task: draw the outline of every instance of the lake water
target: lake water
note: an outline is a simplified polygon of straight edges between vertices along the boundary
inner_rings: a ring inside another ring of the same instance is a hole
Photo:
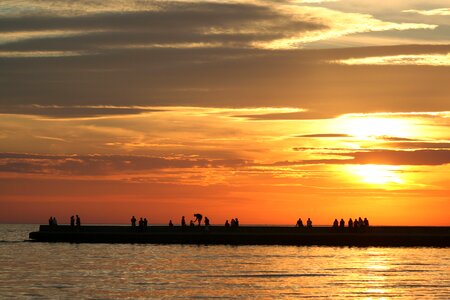
[[[331,298],[336,299],[360,297],[369,299],[392,298],[423,298],[450,299],[450,248],[376,248],[271,246],[223,246],[94,244],[36,243],[24,242],[28,237],[28,232],[38,230],[38,225],[0,225],[0,299],[11,298],[95,298],[99,299],[134,298],[225,298]]]

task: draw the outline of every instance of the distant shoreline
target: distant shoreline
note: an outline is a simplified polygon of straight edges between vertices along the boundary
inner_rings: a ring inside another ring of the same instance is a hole
[[[313,227],[312,229],[281,226],[242,226],[235,228],[226,228],[222,226],[199,227],[163,226],[150,226],[144,229],[124,225],[118,226],[85,225],[78,228],[65,225],[51,227],[47,225],[41,225],[38,231],[29,233],[30,240],[36,242],[100,243],[139,243],[162,244],[219,244],[242,245],[312,245],[335,246],[376,246],[399,247],[419,246],[432,247],[450,247],[450,226],[377,226],[357,229],[349,228]]]

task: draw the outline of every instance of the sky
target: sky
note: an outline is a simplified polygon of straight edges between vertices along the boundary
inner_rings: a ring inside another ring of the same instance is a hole
[[[244,224],[294,224],[299,217],[324,225],[332,224],[333,219],[367,217],[373,225],[450,225],[450,10],[448,0],[373,1],[365,0],[320,1],[314,0],[106,1],[5,0],[0,2],[0,223],[45,223],[50,215],[57,216],[59,223],[67,223],[71,214],[79,214],[83,223],[128,223],[132,215],[148,218],[151,224],[179,223],[183,214],[189,221],[197,211],[209,217],[214,225],[236,217]]]

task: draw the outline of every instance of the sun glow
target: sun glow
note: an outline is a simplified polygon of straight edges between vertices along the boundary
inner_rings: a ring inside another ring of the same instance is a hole
[[[372,117],[345,117],[341,119],[343,122],[341,125],[344,132],[355,137],[363,139],[368,139],[381,136],[407,137],[411,135],[411,126],[408,120],[404,120],[396,118]]]
[[[398,167],[394,166],[378,165],[358,165],[356,166],[350,166],[350,172],[356,175],[364,182],[370,184],[387,184],[391,183],[400,184],[405,183],[401,177],[398,172]]]

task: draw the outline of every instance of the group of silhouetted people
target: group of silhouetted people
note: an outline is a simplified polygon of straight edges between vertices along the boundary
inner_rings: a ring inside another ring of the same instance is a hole
[[[56,217],[51,216],[48,221],[48,225],[51,226],[55,226],[59,225],[57,223]]]
[[[194,216],[194,220],[190,220],[189,226],[191,227],[195,227],[196,222],[200,227],[202,224],[203,218],[203,214],[197,213],[192,216]],[[142,229],[148,227],[148,222],[147,218],[143,218],[141,217],[138,224],[139,228]],[[133,215],[130,221],[131,221],[131,225],[132,227],[136,227],[136,222],[137,220],[135,216]],[[209,218],[205,216],[204,220],[204,224],[205,228],[210,226],[210,222]],[[187,225],[185,216],[182,216],[181,221],[181,226],[183,227],[187,227]],[[169,220],[168,226],[170,227],[174,227],[173,221]]]
[[[349,219],[347,223],[347,227],[345,226],[346,224],[342,217],[339,223],[337,219],[334,220],[332,227],[335,230],[343,231],[345,227],[346,228],[353,231],[359,231],[360,229],[364,229],[369,227],[369,222],[367,218],[364,218],[364,221],[360,216],[360,218],[352,220],[352,218]]]
[[[148,222],[147,218],[144,217],[143,219],[141,216],[138,222],[138,227],[139,229],[143,229],[147,227],[148,226]],[[135,216],[133,215],[130,221],[131,221],[131,225],[133,228],[136,227],[136,222],[137,220]]]
[[[78,227],[82,226],[81,225],[81,221],[79,216],[77,214],[75,218],[73,215],[70,218],[70,225],[71,227],[75,227],[75,225]],[[58,225],[56,217],[51,216],[48,221],[49,226],[56,226]]]
[[[347,225],[348,223],[348,228],[355,228],[353,229],[361,228],[365,228],[369,227],[369,222],[367,218],[362,219],[360,216],[357,220],[356,217],[353,221],[352,218],[349,219]],[[339,223],[336,218],[333,223],[333,228],[344,228],[345,226],[345,222],[342,218]]]
[[[234,218],[230,220],[232,221],[230,222],[227,220],[226,219],[225,226],[226,228],[233,227],[239,227],[239,222],[238,218]]]
[[[296,223],[296,227],[300,227],[301,228],[305,227],[301,218],[299,218]],[[306,224],[306,228],[312,228],[312,222],[310,218],[308,218]]]

